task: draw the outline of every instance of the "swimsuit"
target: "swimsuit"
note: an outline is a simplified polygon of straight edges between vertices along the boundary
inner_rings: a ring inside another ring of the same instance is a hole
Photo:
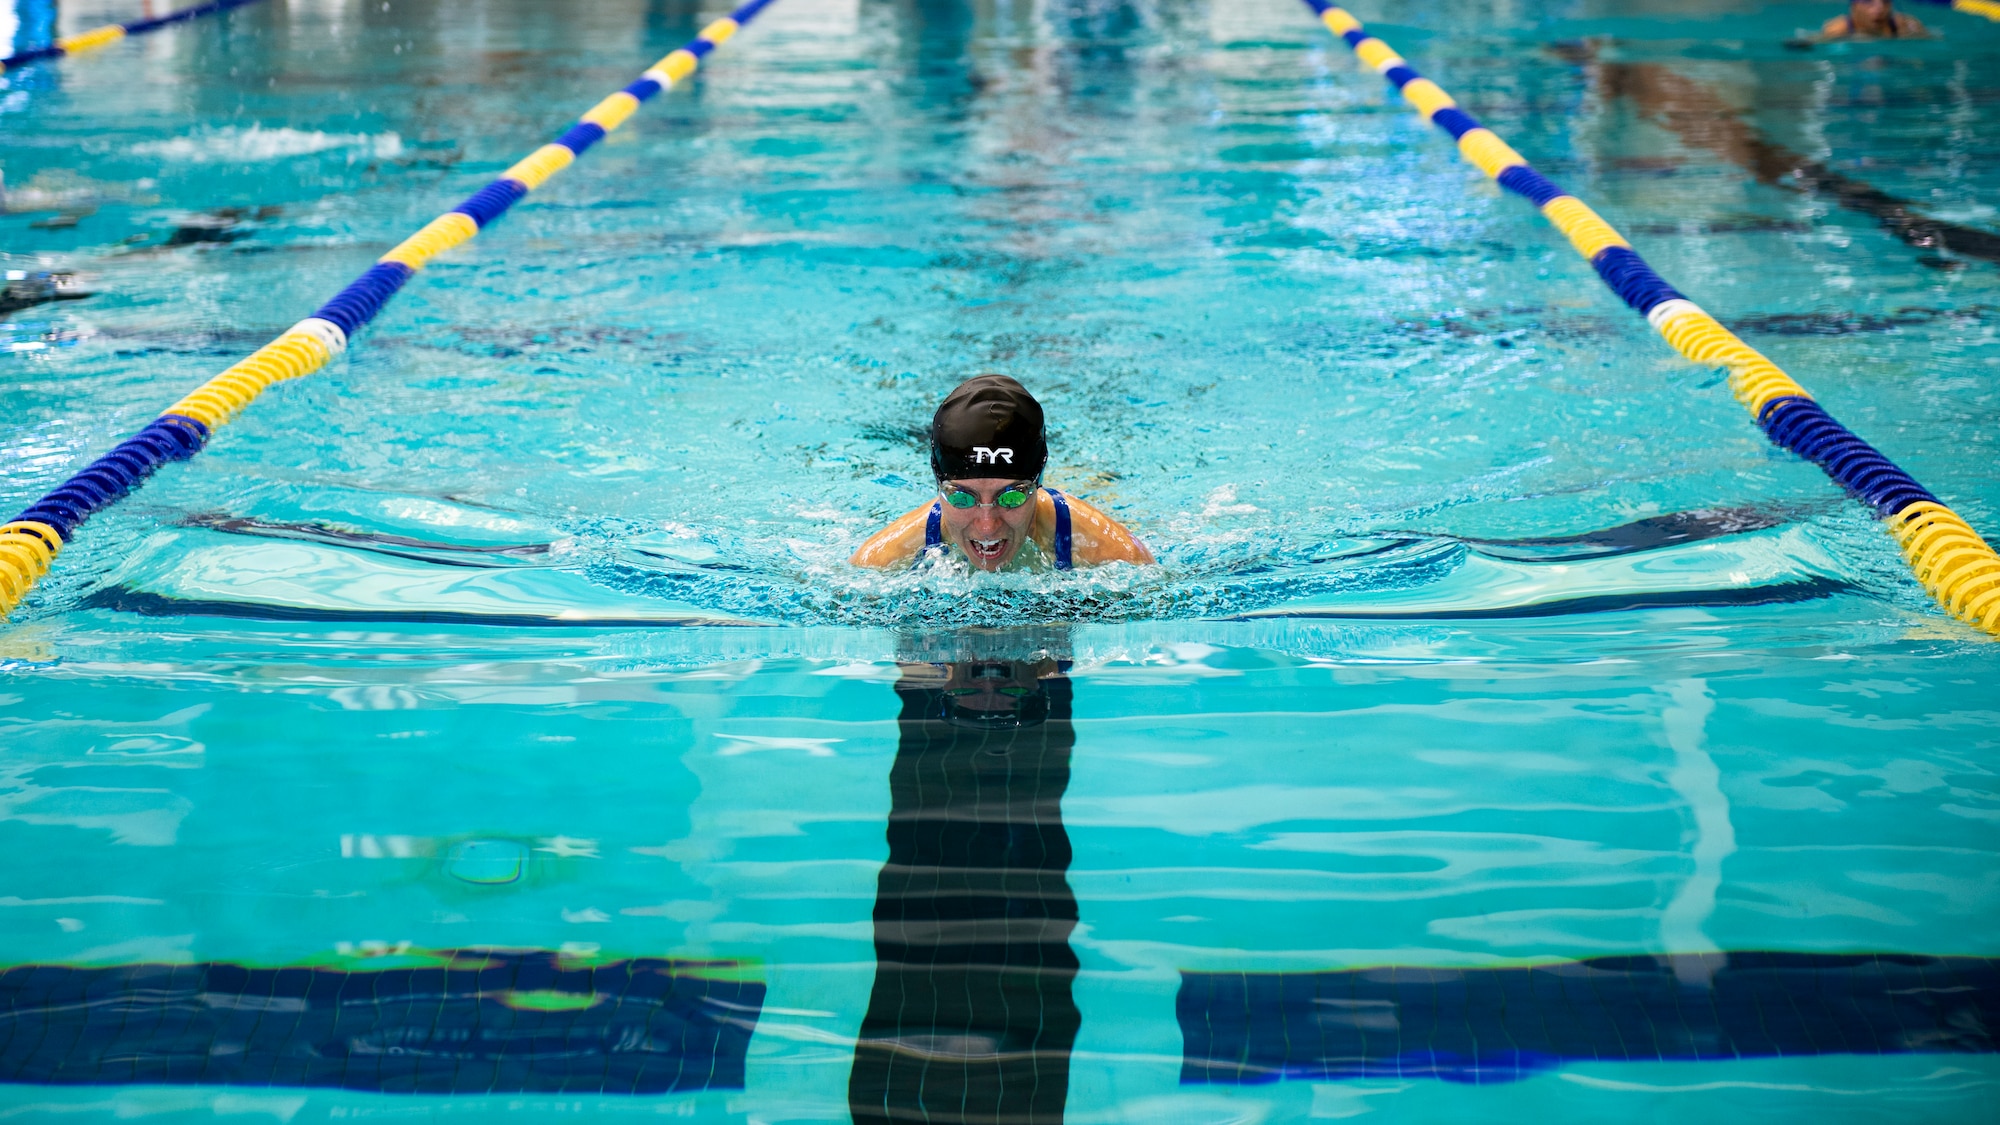
[[[1067,499],[1060,491],[1053,488],[1043,488],[1053,501],[1056,518],[1054,537],[1054,567],[1061,572],[1073,569],[1072,542],[1072,519]],[[920,565],[934,552],[941,553],[946,549],[942,531],[942,501],[934,501],[928,513],[925,529],[925,543],[913,566]]]
[[[1889,23],[1887,33],[1877,38],[1900,38],[1901,25],[1899,15],[1892,14]],[[1851,16],[1844,16],[1846,30],[1845,35],[1852,36],[1859,34]]]

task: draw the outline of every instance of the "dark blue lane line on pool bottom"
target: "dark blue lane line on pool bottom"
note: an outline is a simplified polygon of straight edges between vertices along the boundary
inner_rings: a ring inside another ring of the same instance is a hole
[[[649,1094],[743,1087],[747,1047],[765,995],[764,984],[703,977],[714,965],[641,958],[578,968],[551,953],[458,951],[445,967],[354,971],[311,968],[256,969],[226,963],[146,964],[96,968],[38,965],[0,971],[0,1082],[51,1084],[183,1084],[342,1088],[383,1093],[456,1094],[531,1092]]]
[[[1176,1008],[1185,1043],[1182,1084],[1255,1084],[1287,1079],[1332,1080],[1371,1077],[1428,1077],[1473,1084],[1513,1081],[1576,1062],[1699,1061],[1840,1054],[1993,1053],[2000,1049],[2000,961],[1992,958],[1752,952],[1675,958],[1615,957],[1522,968],[1449,970],[1397,967],[1318,973],[1184,973]]]

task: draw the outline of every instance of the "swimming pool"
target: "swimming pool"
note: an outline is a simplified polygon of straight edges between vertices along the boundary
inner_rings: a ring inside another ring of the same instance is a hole
[[[1676,358],[1526,206],[1487,185],[1294,2],[1030,4],[778,2],[709,64],[464,248],[430,265],[332,367],[268,393],[201,453],[96,517],[0,635],[12,736],[0,758],[0,986],[11,994],[0,1111],[24,1118],[674,1117],[722,1120],[1284,1121],[1316,1118],[1985,1120],[1995,1079],[1995,646],[1935,609],[1866,512],[1752,426],[1713,373]],[[73,273],[90,296],[5,315],[6,501],[17,509],[334,292],[377,256],[723,11],[694,4],[266,3],[0,79],[4,251]],[[1771,180],[1699,122],[1739,108],[1755,136],[1951,223],[1994,229],[1997,25],[1921,9],[1946,41],[1791,53],[1777,45],[1821,5],[1405,4],[1355,10],[1509,141],[1619,224],[1656,265],[1982,529],[1995,528],[1996,264],[1911,242],[1823,181]],[[1163,567],[1053,576],[857,575],[841,561],[869,531],[923,498],[922,424],[956,378],[990,368],[1023,378],[1051,408],[1057,484],[1103,502],[1156,547]],[[20,36],[129,17],[122,5],[18,6]]]

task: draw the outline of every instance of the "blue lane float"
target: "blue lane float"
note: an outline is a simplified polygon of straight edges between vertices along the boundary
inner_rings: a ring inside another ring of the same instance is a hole
[[[170,414],[159,418],[53,490],[17,517],[18,522],[40,522],[66,538],[91,513],[117,500],[162,464],[187,458],[198,452],[209,436],[208,428],[193,418]]]
[[[1981,16],[1992,21],[2000,22],[2000,3],[1995,0],[1917,0],[1917,2],[1950,8],[1963,13]]]
[[[1663,279],[1602,216],[1531,167],[1526,159],[1460,107],[1441,87],[1421,75],[1347,11],[1324,0],[1302,0],[1363,62],[1380,72],[1424,118],[1455,139],[1462,155],[1504,189],[1531,201],[1591,265],[1603,282],[1687,359],[1727,370],[1730,388],[1773,442],[1815,463],[1848,492],[1870,505],[1895,537],[1915,577],[1945,610],[1989,634],[2000,635],[2000,557],[1961,517],[1880,452],[1829,415],[1801,385]],[[1994,0],[1956,0],[1954,6],[1984,4],[2000,10]]]
[[[435,256],[470,239],[621,124],[647,100],[694,74],[702,60],[774,1],[750,0],[647,69],[638,79],[602,100],[559,136],[399,244],[306,319],[169,407],[145,428],[35,502],[12,521],[0,527],[0,616],[14,609],[89,515],[118,500],[165,463],[193,456],[228,421],[273,384],[312,373],[346,349],[350,340]],[[159,25],[252,0],[221,0],[216,4],[159,18]]]
[[[19,53],[0,60],[0,73],[33,62],[77,54],[108,45],[131,36],[153,32],[172,25],[205,16],[217,14],[252,3],[257,0],[212,0],[212,2],[171,12],[165,15],[126,23],[105,25],[59,39],[47,46]]]

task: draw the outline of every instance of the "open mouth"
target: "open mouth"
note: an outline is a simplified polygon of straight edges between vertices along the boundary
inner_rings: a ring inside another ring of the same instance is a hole
[[[975,560],[983,563],[990,562],[997,562],[1002,558],[1009,539],[1002,537],[993,539],[968,538],[967,542]]]

